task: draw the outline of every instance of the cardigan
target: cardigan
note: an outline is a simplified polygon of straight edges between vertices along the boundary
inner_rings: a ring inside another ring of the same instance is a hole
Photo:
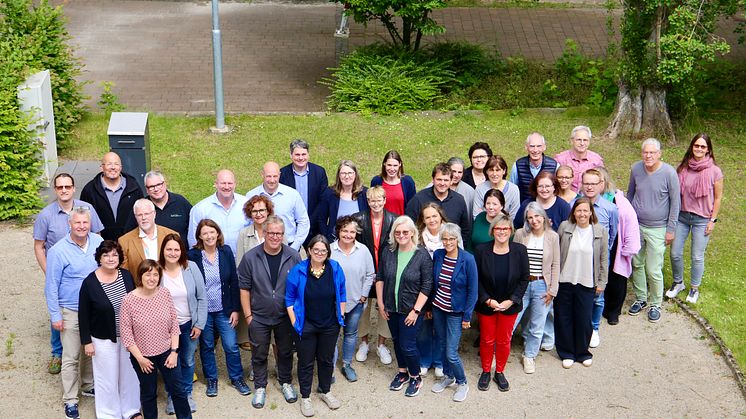
[[[413,309],[420,292],[429,298],[433,290],[433,269],[432,260],[427,250],[422,247],[417,247],[413,256],[401,274],[399,289],[399,303],[397,308],[395,292],[398,258],[398,249],[393,251],[389,248],[381,249],[379,264],[376,281],[383,281],[383,299],[385,310],[389,312],[407,314]]]
[[[321,233],[332,243],[336,238],[335,228],[337,219],[337,215],[340,203],[340,198],[333,189],[329,188],[324,191],[321,201],[314,212],[311,216],[311,232],[309,238]],[[356,200],[358,211],[366,211],[369,209],[366,196],[367,188],[363,186],[361,190],[357,195]]]
[[[308,278],[308,274],[310,261],[307,259],[295,265],[290,271],[286,279],[285,307],[293,307],[294,313],[296,318],[293,326],[298,335],[302,336],[305,318],[305,289]],[[340,326],[344,326],[344,318],[341,309],[341,304],[346,302],[346,289],[344,272],[339,264],[335,260],[328,259],[327,262],[332,271],[335,291],[336,304],[335,305],[338,322]]]
[[[495,279],[494,275],[496,268],[492,266],[492,254],[494,241],[477,247],[475,254],[479,275],[479,302],[476,307],[477,312],[484,315],[493,315],[497,313],[485,303],[489,299],[493,299],[498,301],[511,300],[514,304],[502,313],[507,315],[519,313],[522,309],[522,300],[528,285],[529,263],[526,247],[522,244],[514,242],[509,242],[509,268],[506,288],[508,292],[504,295],[497,295],[495,288]]]
[[[560,263],[560,250],[559,235],[553,230],[545,228],[543,236],[543,247],[542,270],[542,275],[546,284],[547,291],[552,297],[556,297],[559,285]],[[527,246],[531,236],[531,233],[522,228],[517,230],[512,240]]]
[[[89,274],[83,281],[80,289],[78,317],[81,346],[92,342],[91,336],[100,339],[107,339],[117,343],[117,336],[115,314],[114,309],[94,271]],[[128,293],[135,289],[135,285],[131,273],[124,269],[120,269],[125,288]]]
[[[478,296],[478,270],[474,256],[465,250],[458,248],[458,253],[450,284],[451,294],[451,308],[454,313],[462,313],[462,321],[467,322],[471,320],[472,315]],[[440,274],[446,254],[445,249],[436,249],[433,255],[433,287],[432,298],[434,298],[439,285]]]
[[[207,318],[207,300],[205,288],[205,280],[199,268],[196,263],[192,261],[188,261],[187,267],[182,270],[182,276],[187,292],[187,300],[191,319],[192,327],[204,330]]]
[[[89,182],[84,187],[80,195],[80,200],[87,202],[93,206],[104,227],[100,234],[104,240],[116,240],[128,231],[137,226],[133,211],[135,201],[144,197],[143,193],[136,179],[132,176],[122,172],[121,175],[126,181],[126,185],[119,202],[115,216],[103,187],[101,178],[103,174],[98,174]]]
[[[417,193],[415,183],[412,177],[408,175],[402,175],[400,180],[401,182],[402,191],[404,195],[404,208],[413,197]],[[383,182],[383,178],[379,175],[377,175],[372,178],[370,185],[371,187],[378,186],[382,186]]]
[[[609,267],[608,256],[609,252],[608,245],[608,231],[601,225],[598,223],[592,224],[593,234],[593,281],[594,285],[597,289],[604,290],[608,281],[608,265]],[[572,238],[577,225],[568,221],[561,223],[558,233],[560,240],[560,267],[564,267]]]
[[[614,198],[619,214],[618,238],[617,248],[613,268],[613,272],[628,278],[632,272],[632,259],[640,250],[641,246],[639,226],[637,216],[631,204],[624,194],[621,190],[616,190]]]
[[[219,268],[221,283],[221,300],[224,314],[229,317],[232,312],[237,312],[241,310],[237,271],[234,258],[233,253],[228,245],[224,245],[221,247],[217,247],[219,262]],[[200,270],[204,282],[204,269],[201,249],[193,248],[188,251],[187,255],[188,259],[194,262]]]

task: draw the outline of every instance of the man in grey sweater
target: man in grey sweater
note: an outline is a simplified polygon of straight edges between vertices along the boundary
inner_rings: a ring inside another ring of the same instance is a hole
[[[642,161],[636,162],[632,166],[627,196],[637,214],[640,227],[641,249],[632,262],[633,267],[632,280],[636,300],[627,312],[631,315],[637,315],[648,306],[648,320],[653,323],[660,320],[663,295],[663,270],[665,247],[673,241],[680,207],[680,188],[677,173],[672,166],[661,161],[660,142],[652,137],[642,143]]]

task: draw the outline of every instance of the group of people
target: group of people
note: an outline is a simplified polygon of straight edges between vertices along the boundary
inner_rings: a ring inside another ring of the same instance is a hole
[[[544,137],[536,131],[526,138],[526,152],[511,166],[486,143],[478,141],[468,149],[469,166],[457,156],[432,168],[432,183],[418,192],[397,151],[385,153],[379,174],[365,187],[354,162],[342,159],[330,184],[325,169],[309,161],[309,144],[301,139],[290,143],[291,163],[283,167],[272,161],[261,167],[262,183],[244,195],[237,193],[234,173],[224,169],[217,173],[214,193],[192,206],[184,197],[169,190],[165,176],[156,170],[144,175],[145,196],[135,178],[123,172],[120,157],[111,151],[102,158],[102,172],[86,185],[77,201],[73,177],[62,172],[53,179],[57,199],[40,213],[34,225],[35,255],[46,276],[45,294],[52,327],[50,373],[61,373],[66,418],[78,418],[78,395],[95,396],[98,418],[157,418],[157,374],[161,375],[168,394],[166,413],[188,419],[198,408],[192,396],[197,346],[208,397],[218,396],[218,369],[214,350],[219,336],[231,385],[243,396],[251,393],[241,361],[241,348],[251,350],[252,407],[263,408],[268,400],[268,357],[272,348],[280,392],[289,404],[300,399],[292,383],[295,352],[302,415],[311,417],[314,370],[321,400],[332,410],[343,404],[330,391],[341,346],[340,374],[350,383],[359,380],[352,361],[365,362],[376,334],[376,352],[383,365],[394,362],[385,340],[390,339],[398,368],[388,388],[414,398],[431,368],[437,379],[431,390],[439,394],[452,387],[454,402],[465,401],[470,388],[458,350],[463,331],[478,326],[481,368],[476,388],[486,392],[493,380],[501,392],[510,390],[505,373],[512,337],[520,332],[524,342],[522,364],[525,374],[535,373],[538,351],[555,349],[565,368],[593,365],[591,349],[600,345],[600,319],[617,325],[627,293],[627,279],[633,278],[634,301],[627,314],[646,313],[650,322],[660,321],[663,295],[663,257],[670,243],[673,283],[665,295],[672,299],[684,290],[683,247],[688,234],[692,236],[691,283],[686,300],[696,304],[704,269],[704,253],[719,214],[724,175],[715,163],[712,141],[706,134],[696,134],[677,169],[661,161],[661,143],[651,138],[642,143],[642,160],[632,166],[627,194],[616,188],[599,155],[590,150],[591,129],[580,125],[571,131],[570,149],[549,158]]]

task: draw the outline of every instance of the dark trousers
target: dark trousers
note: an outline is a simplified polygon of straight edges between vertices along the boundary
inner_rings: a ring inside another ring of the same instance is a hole
[[[420,354],[417,345],[417,337],[421,328],[423,319],[422,315],[418,316],[414,325],[410,326],[406,326],[404,322],[406,315],[393,312],[389,312],[389,317],[388,324],[391,334],[398,366],[401,369],[406,368],[411,376],[419,376],[420,372]]]
[[[165,365],[166,359],[169,355],[171,351],[167,351],[159,355],[145,357],[153,363],[153,368],[152,372],[147,374],[143,372],[137,360],[132,355],[130,358],[140,383],[140,399],[142,411],[144,419],[158,418],[157,397],[157,377],[159,371],[168,391],[171,396],[177,418],[179,419],[192,417],[190,408],[187,399],[184,384],[183,386],[181,367],[179,363],[173,368],[167,368]]]
[[[611,261],[609,269],[607,286],[604,292],[605,296],[605,306],[603,312],[603,316],[608,319],[617,319],[621,313],[622,307],[626,298],[628,278],[613,272],[613,267],[616,261],[616,252],[618,244],[618,240],[615,240],[614,244],[611,250],[610,257]]]
[[[326,328],[317,328],[306,321],[301,335],[295,334],[298,359],[297,371],[300,390],[302,399],[310,397],[313,382],[314,362],[318,368],[318,386],[322,393],[328,393],[330,389],[334,365],[334,355],[340,327],[336,325]]]
[[[555,330],[555,345],[560,359],[570,359],[580,362],[593,357],[588,348],[592,332],[591,319],[595,290],[578,284],[560,283],[558,293],[554,300]]]
[[[287,316],[284,316],[279,323],[272,325],[263,324],[257,320],[253,320],[249,326],[249,340],[252,346],[252,365],[254,373],[254,378],[255,388],[266,388],[268,379],[267,367],[268,361],[268,355],[271,337],[274,333],[274,342],[277,348],[277,358],[278,379],[280,384],[291,383],[292,379],[293,355],[293,328]]]

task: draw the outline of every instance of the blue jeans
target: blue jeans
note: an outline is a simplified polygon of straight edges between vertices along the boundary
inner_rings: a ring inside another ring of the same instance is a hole
[[[554,302],[552,302],[548,308],[548,312],[544,326],[544,330],[542,340],[542,344],[548,346],[554,346],[555,342],[554,312]]]
[[[466,378],[463,365],[458,352],[459,345],[462,333],[462,323],[463,313],[448,313],[436,307],[433,310],[433,325],[435,330],[436,340],[440,346],[440,352],[444,354],[443,361],[444,375],[448,377],[454,377],[459,385],[466,383]]]
[[[193,385],[193,378],[195,366],[195,353],[197,345],[197,339],[191,339],[190,336],[193,322],[189,321],[180,326],[179,349],[179,363],[181,367],[183,384],[185,388],[185,392],[188,396],[192,393]]]
[[[58,358],[62,358],[62,345],[60,331],[54,329],[50,324],[51,333],[50,340],[50,344],[52,349],[51,351],[51,355]]]
[[[434,332],[433,319],[424,319],[424,313],[419,317],[423,317],[422,326],[417,337],[417,344],[420,354],[420,366],[424,368],[443,368],[443,353],[441,345]]]
[[[701,283],[704,271],[704,260],[705,252],[711,235],[704,235],[709,218],[705,218],[693,213],[681,211],[679,214],[677,227],[675,233],[675,237],[671,247],[670,258],[672,269],[673,281],[677,283],[683,283],[684,269],[683,255],[685,242],[691,231],[691,287],[698,287]]]
[[[524,356],[530,358],[535,358],[538,354],[544,333],[546,320],[552,306],[545,304],[544,298],[547,293],[547,289],[546,282],[543,279],[530,281],[526,291],[524,294],[522,303],[523,307],[516,320],[514,327],[514,332],[518,323],[522,321],[522,333],[525,343],[524,352]]]
[[[405,326],[404,321],[407,315],[393,312],[389,312],[388,326],[391,333],[398,367],[401,369],[407,369],[410,375],[414,377],[419,376],[420,372],[420,354],[417,345],[417,337],[423,322],[423,316],[418,316],[414,325],[410,326]]]
[[[358,326],[364,307],[364,303],[358,303],[351,311],[345,314],[343,333],[342,358],[344,364],[351,364],[357,343],[358,331]],[[335,357],[335,364],[336,362],[336,355]]]
[[[605,304],[604,292],[602,292],[598,295],[594,296],[591,321],[593,331],[594,330],[598,332],[599,328],[601,319]]]
[[[243,370],[235,331],[230,324],[229,318],[221,311],[219,312],[208,313],[206,325],[199,338],[200,344],[200,353],[203,369],[203,373],[206,379],[214,380],[218,378],[217,368],[214,350],[215,350],[215,328],[220,336],[222,345],[224,351],[229,378],[235,380],[243,377]]]

